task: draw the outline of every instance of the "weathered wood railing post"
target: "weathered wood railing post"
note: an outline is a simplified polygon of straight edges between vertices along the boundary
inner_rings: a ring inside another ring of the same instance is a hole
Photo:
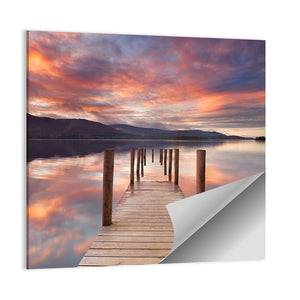
[[[146,147],[144,150],[144,164],[146,167]]]
[[[154,161],[154,149],[152,149],[152,164]]]
[[[133,185],[134,183],[134,168],[135,152],[135,148],[131,148],[130,153],[130,184]]]
[[[178,184],[179,168],[179,149],[174,149],[174,158],[175,166],[174,170],[175,168],[174,173],[174,182],[177,186]]]
[[[142,147],[141,152],[141,175],[143,178],[144,174],[144,150]]]
[[[162,166],[163,156],[163,149],[160,149],[160,162]]]
[[[169,159],[168,174],[168,180],[171,181],[172,181],[172,156],[173,152],[172,149],[169,149]]]
[[[103,198],[102,219],[102,226],[107,226],[111,224],[112,222],[112,208],[113,186],[113,180],[114,158],[114,150],[105,150],[104,153],[103,174]]]
[[[167,149],[164,149],[164,175],[167,175]]]
[[[138,148],[137,151],[137,162],[136,167],[137,165],[136,170],[137,168],[136,174],[137,172],[137,181],[139,181],[140,177],[140,157],[141,149]]]
[[[206,158],[206,151],[204,150],[197,150],[197,158],[196,177],[196,193],[200,193],[205,191],[205,176]]]

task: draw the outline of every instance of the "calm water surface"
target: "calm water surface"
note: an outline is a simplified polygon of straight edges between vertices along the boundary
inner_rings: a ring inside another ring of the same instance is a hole
[[[265,170],[265,143],[251,140],[233,141],[207,141],[203,142],[195,141],[132,141],[70,140],[66,141],[58,140],[29,140],[27,152],[28,177],[27,181],[28,187],[27,211],[28,215],[28,241],[27,245],[28,263],[28,268],[67,267],[76,267],[101,228],[102,200],[102,179],[103,153],[104,149],[113,148],[115,152],[114,179],[114,206],[122,195],[128,186],[129,181],[130,147],[147,148],[147,165],[144,170],[145,176],[140,180],[169,180],[159,162],[159,148],[180,148],[179,184],[186,197],[195,194],[196,149],[205,149],[207,158],[206,177],[206,190],[211,189],[243,178]],[[155,149],[155,158],[152,164],[151,148]]]

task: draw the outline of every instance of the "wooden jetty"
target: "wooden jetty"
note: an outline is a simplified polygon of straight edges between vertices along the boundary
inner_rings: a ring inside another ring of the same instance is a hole
[[[136,151],[131,150],[131,165],[130,184],[115,208],[111,212],[112,192],[112,175],[113,161],[112,150],[108,150],[104,157],[104,167],[109,169],[108,174],[104,169],[103,188],[103,226],[99,233],[85,254],[79,264],[80,267],[87,266],[104,266],[123,265],[154,264],[158,263],[166,257],[172,248],[174,236],[173,226],[167,210],[166,205],[184,198],[184,195],[178,184],[178,170],[179,150],[175,148],[175,178],[173,183],[171,180],[171,167],[169,167],[169,181],[141,181],[138,172],[137,175],[137,181],[133,183],[134,165],[134,152]],[[143,155],[147,152],[142,149],[138,149],[137,153],[137,172],[140,171],[138,167],[141,162],[141,169],[145,162]],[[172,151],[169,151],[169,165],[172,164]],[[162,151],[160,151],[160,164],[162,161]],[[104,191],[104,186],[110,186],[111,192],[107,187]]]
[[[81,261],[79,266],[129,265],[138,264],[153,264],[158,263],[167,256],[172,247],[174,237],[172,223],[165,205],[185,197],[178,185],[168,182],[142,181],[129,186],[121,199],[112,212],[112,224],[109,226],[104,226]]]

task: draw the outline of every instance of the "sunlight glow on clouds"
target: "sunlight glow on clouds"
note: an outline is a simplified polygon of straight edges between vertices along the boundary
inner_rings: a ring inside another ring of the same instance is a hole
[[[75,33],[43,32],[29,31],[28,39],[28,112],[34,115],[58,118],[83,118],[108,124],[121,123],[145,127],[152,127],[172,129],[201,129],[221,131],[229,134],[250,135],[264,135],[265,121],[265,42],[256,40],[243,40],[149,36]]]

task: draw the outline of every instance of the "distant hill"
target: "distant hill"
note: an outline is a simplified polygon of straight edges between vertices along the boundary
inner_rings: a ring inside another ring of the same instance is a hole
[[[224,134],[217,132],[213,131],[213,132],[198,130],[178,130],[174,131],[157,129],[153,128],[144,128],[123,124],[114,124],[110,126],[127,134],[139,135],[145,138],[152,139],[164,139],[183,140],[187,140],[210,139],[243,139],[242,137],[234,136],[228,136]]]
[[[139,127],[123,124],[114,124],[109,126],[113,127],[113,128],[129,134],[138,135],[145,137],[162,135],[165,134],[169,133],[171,131],[158,129],[152,128],[145,128]]]
[[[114,124],[109,126],[98,122],[89,121],[84,119],[56,119],[45,117],[38,117],[27,113],[27,138],[44,138],[67,139],[154,139],[177,140],[192,140],[215,139],[243,139],[242,137],[234,136],[230,136],[217,132],[211,132],[199,130],[180,130],[174,131],[151,128],[145,128],[122,124]]]
[[[260,137],[256,137],[255,140],[260,141],[265,141],[266,137],[265,139],[265,136],[258,136]]]
[[[27,114],[27,132],[28,138],[67,138],[84,139],[115,138],[127,137],[127,135],[111,127],[98,122],[95,122],[82,119],[55,119],[44,117],[39,117]]]

